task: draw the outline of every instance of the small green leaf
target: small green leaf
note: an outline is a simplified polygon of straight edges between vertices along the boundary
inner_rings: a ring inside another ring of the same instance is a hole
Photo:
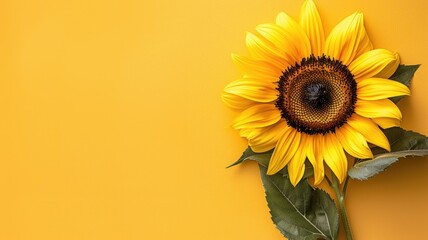
[[[254,160],[267,167],[271,156],[273,152],[273,149],[266,152],[260,153],[253,152],[251,148],[249,147],[247,147],[247,148],[243,153],[241,157],[235,162],[227,167],[228,168],[239,164],[247,160]]]
[[[265,189],[266,197],[273,221],[281,233],[290,240],[305,239],[305,240],[328,239],[334,240],[337,239],[339,227],[339,216],[334,202],[327,193],[319,189],[313,189],[306,180],[301,180],[296,187],[293,187],[287,175],[282,174],[266,175],[266,167],[259,164],[262,181]]]
[[[390,78],[392,80],[394,80],[402,83],[406,85],[406,86],[410,86],[410,82],[413,76],[417,70],[420,66],[420,64],[416,64],[418,65],[399,65],[395,72],[394,73]]]
[[[366,180],[371,177],[383,171],[392,164],[396,162],[400,158],[410,156],[424,156],[428,155],[428,150],[406,150],[408,151],[403,151],[387,153],[383,154],[377,156],[371,160],[360,162],[355,165],[349,169],[348,174],[351,178],[359,180]]]
[[[389,78],[392,80],[394,80],[404,84],[409,87],[410,85],[411,80],[413,77],[416,71],[419,67],[421,65],[399,65],[397,69],[394,74]],[[400,97],[395,97],[391,98],[392,101],[396,103],[404,97],[402,96],[398,96]]]

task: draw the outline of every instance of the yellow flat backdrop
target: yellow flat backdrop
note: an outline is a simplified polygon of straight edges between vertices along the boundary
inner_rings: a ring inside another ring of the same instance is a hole
[[[230,169],[224,168],[239,157],[247,143],[230,126],[237,113],[226,108],[221,101],[222,87],[241,75],[230,60],[230,52],[245,54],[245,32],[254,30],[257,24],[274,21],[277,12],[284,11],[297,18],[302,0],[201,0],[114,1],[110,0],[42,1],[3,0],[0,10],[0,239],[9,240],[142,240],[201,240],[278,240],[283,239],[271,222],[256,164],[250,163]],[[428,158],[404,159],[370,181],[350,182],[347,205],[356,240],[425,239],[428,219]],[[412,97],[401,102],[404,127],[428,134],[428,89],[428,18],[426,1],[318,0],[317,4],[327,31],[346,16],[358,10],[365,14],[366,27],[375,47],[398,51],[406,64],[423,63],[412,84]]]

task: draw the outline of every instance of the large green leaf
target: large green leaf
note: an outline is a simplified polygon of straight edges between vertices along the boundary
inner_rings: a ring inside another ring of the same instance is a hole
[[[339,216],[335,204],[328,194],[319,189],[313,189],[306,180],[301,180],[295,188],[289,180],[288,175],[279,173],[274,175],[266,175],[266,167],[259,164],[262,181],[265,189],[266,197],[273,221],[282,234],[290,240],[305,240],[328,239],[334,240],[337,239],[339,227]]]
[[[398,127],[385,129],[384,132],[390,143],[391,147],[391,152],[388,153],[384,150],[377,147],[372,149],[373,153],[377,155],[371,160],[363,161],[356,164],[348,170],[348,174],[352,179],[365,180],[383,171],[400,158],[410,156],[424,156],[428,155],[428,138],[421,134],[411,131],[407,131]]]
[[[413,77],[416,71],[419,67],[421,65],[399,65],[399,66],[395,72],[390,78],[392,80],[394,80],[402,83],[409,87],[410,85],[411,80]],[[402,96],[397,97],[391,98],[392,101],[396,103],[404,97]]]

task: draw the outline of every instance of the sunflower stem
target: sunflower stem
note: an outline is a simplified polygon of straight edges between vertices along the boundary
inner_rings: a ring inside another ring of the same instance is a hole
[[[342,194],[344,199],[346,198],[346,193],[348,185],[349,180],[349,176],[347,176],[345,180],[344,185],[342,190]]]
[[[353,239],[350,227],[347,216],[345,205],[345,194],[346,188],[344,187],[343,191],[341,191],[339,182],[337,178],[333,173],[332,175],[332,185],[331,185],[334,191],[337,198],[341,219],[345,230],[346,238],[347,240],[351,240]],[[347,179],[346,178],[345,183],[347,186]]]

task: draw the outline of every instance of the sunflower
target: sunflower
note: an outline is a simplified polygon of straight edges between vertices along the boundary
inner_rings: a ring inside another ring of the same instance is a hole
[[[362,13],[357,12],[347,17],[334,27],[329,35],[325,38],[321,19],[313,1],[307,0],[302,5],[299,22],[282,12],[277,15],[275,23],[263,24],[256,27],[256,33],[247,33],[246,43],[250,56],[232,55],[233,62],[243,71],[243,77],[226,85],[222,98],[226,105],[242,111],[232,126],[239,131],[241,136],[247,138],[249,145],[254,152],[265,152],[274,148],[267,171],[272,176],[287,165],[290,180],[294,186],[300,181],[304,174],[306,158],[313,165],[315,184],[319,184],[324,178],[324,162],[342,183],[347,174],[347,154],[360,159],[373,158],[369,143],[390,151],[390,144],[380,128],[387,128],[400,125],[402,115],[397,106],[388,98],[411,94],[405,85],[388,79],[395,71],[399,64],[399,54],[383,49],[374,49],[365,29]]]

